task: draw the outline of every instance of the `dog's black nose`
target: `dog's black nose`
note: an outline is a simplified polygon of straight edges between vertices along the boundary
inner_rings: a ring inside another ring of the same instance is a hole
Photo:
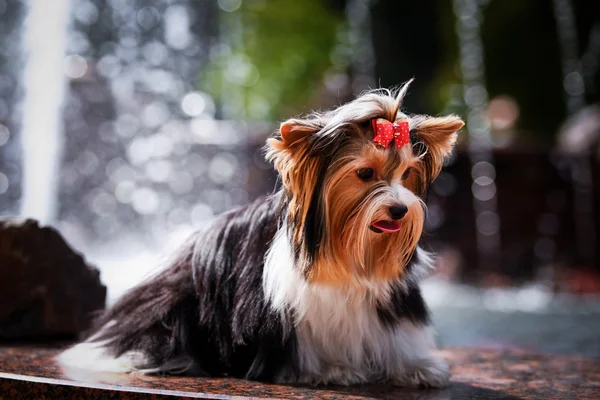
[[[401,219],[405,216],[408,211],[408,207],[406,205],[402,204],[395,204],[397,205],[390,206],[389,209],[390,214],[392,219],[396,220]]]

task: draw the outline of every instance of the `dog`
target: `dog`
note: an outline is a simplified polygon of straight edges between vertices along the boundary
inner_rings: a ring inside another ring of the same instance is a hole
[[[410,81],[397,90],[372,90],[333,110],[284,121],[266,143],[266,157],[278,172],[281,188],[269,196],[223,214],[193,235],[174,256],[168,267],[124,295],[97,319],[88,338],[57,357],[62,367],[112,372],[131,372],[219,377],[225,376],[288,384],[330,384],[345,385],[380,382],[403,386],[442,387],[448,384],[450,370],[444,360],[434,357],[435,341],[428,310],[417,283],[433,269],[434,257],[419,246],[426,210],[423,199],[429,184],[437,177],[464,124],[458,116],[435,117],[403,114],[400,109]]]

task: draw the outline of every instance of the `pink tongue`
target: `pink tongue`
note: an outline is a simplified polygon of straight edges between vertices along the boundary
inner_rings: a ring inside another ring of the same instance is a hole
[[[384,232],[395,232],[401,229],[400,223],[394,221],[386,220],[381,220],[383,221],[378,221],[373,224],[373,228],[374,227]]]

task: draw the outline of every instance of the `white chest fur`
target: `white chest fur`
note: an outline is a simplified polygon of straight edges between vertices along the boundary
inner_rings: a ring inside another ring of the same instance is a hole
[[[284,321],[294,325],[298,342],[297,367],[300,372],[300,381],[307,383],[329,383],[346,384],[370,382],[381,380],[405,381],[406,375],[417,369],[424,359],[428,359],[434,344],[432,332],[428,327],[416,326],[408,321],[403,322],[394,327],[385,326],[377,317],[376,300],[387,300],[389,287],[386,283],[362,282],[361,290],[310,284],[294,269],[292,253],[284,228],[277,233],[266,259],[263,281],[266,297],[274,309],[281,312],[291,308],[295,315],[295,321]]]

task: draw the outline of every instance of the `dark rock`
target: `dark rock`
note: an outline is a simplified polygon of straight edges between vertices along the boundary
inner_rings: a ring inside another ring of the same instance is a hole
[[[101,283],[98,270],[86,263],[81,255],[73,250],[56,230],[50,227],[40,227],[36,220],[0,219],[0,339],[13,339],[76,335],[88,328],[95,312],[105,308],[106,287]]]

